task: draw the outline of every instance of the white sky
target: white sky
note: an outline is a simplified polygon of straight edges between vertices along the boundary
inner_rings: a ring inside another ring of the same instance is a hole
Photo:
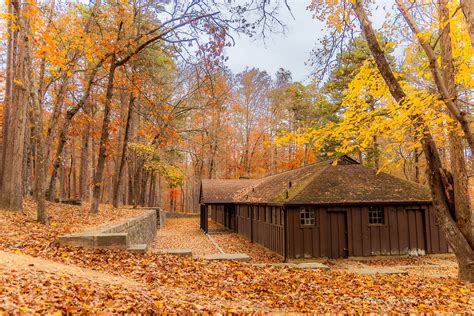
[[[242,72],[246,67],[256,67],[266,71],[273,76],[280,67],[290,70],[295,81],[304,81],[307,77],[310,71],[309,67],[305,65],[310,55],[310,52],[315,46],[322,33],[321,30],[323,24],[316,20],[312,19],[312,13],[306,10],[306,6],[310,2],[306,0],[290,0],[289,3],[295,19],[293,19],[286,8],[281,9],[281,16],[287,27],[287,34],[270,34],[264,43],[262,40],[255,40],[243,35],[235,36],[235,46],[226,49],[226,53],[229,58],[227,64],[234,73]]]
[[[287,0],[295,18],[294,20],[288,11],[284,7],[281,11],[281,16],[286,24],[287,30],[286,34],[271,34],[265,43],[261,40],[255,40],[243,35],[239,36],[235,35],[235,46],[226,49],[226,53],[229,58],[227,65],[234,73],[238,73],[242,71],[247,67],[251,68],[254,67],[267,71],[272,77],[280,67],[290,70],[294,81],[308,81],[311,70],[309,65],[305,65],[309,58],[311,50],[319,43],[318,41],[323,35],[323,23],[312,18],[312,12],[305,10],[311,0]],[[379,6],[377,12],[370,17],[375,27],[380,27],[385,16],[383,5],[387,5],[387,10],[394,3],[390,0],[377,0],[376,2]]]

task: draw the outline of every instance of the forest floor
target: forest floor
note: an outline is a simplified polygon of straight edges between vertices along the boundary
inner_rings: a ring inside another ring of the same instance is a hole
[[[57,313],[78,312],[175,312],[193,311],[226,312],[372,312],[377,313],[400,312],[406,313],[431,312],[474,313],[474,286],[455,279],[455,260],[451,257],[396,258],[378,258],[371,260],[351,259],[350,264],[360,264],[372,267],[394,265],[410,266],[408,274],[370,275],[349,272],[343,268],[350,261],[334,260],[325,263],[330,266],[331,270],[307,270],[276,266],[269,264],[258,265],[235,262],[208,262],[198,258],[176,257],[152,253],[138,254],[120,250],[96,250],[56,246],[53,242],[58,235],[93,225],[116,220],[122,217],[136,215],[140,210],[113,210],[104,206],[99,217],[86,217],[87,209],[83,207],[52,204],[48,206],[52,219],[52,226],[43,226],[35,223],[33,208],[28,203],[24,213],[0,212],[0,308],[0,312],[20,312]],[[443,270],[429,274],[425,269],[430,263],[433,267],[445,264],[449,266],[450,271],[442,275]]]

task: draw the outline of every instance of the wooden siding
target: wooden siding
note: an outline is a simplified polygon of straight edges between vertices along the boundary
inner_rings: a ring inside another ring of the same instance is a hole
[[[249,240],[259,244],[283,256],[284,254],[284,226],[283,211],[281,207],[269,206],[247,205],[237,205],[236,208],[237,228],[237,232]]]
[[[427,253],[444,253],[448,251],[447,243],[435,221],[431,205],[390,205],[384,207],[384,224],[369,225],[369,207],[311,207],[315,212],[315,224],[311,226],[302,226],[300,222],[300,207],[288,207],[288,220],[289,240],[288,255],[293,258],[312,257],[329,257],[334,258],[348,256],[397,255],[419,255]]]
[[[221,204],[216,204],[218,205],[210,205],[211,217],[211,218],[213,221],[222,225],[224,225],[224,211],[225,205]]]
[[[300,221],[300,206],[287,206],[286,210],[288,218],[287,237],[288,258],[328,257],[333,258],[352,256],[391,255],[420,255],[426,253],[448,253],[448,245],[437,224],[431,205],[385,205],[384,210],[384,224],[369,225],[369,206],[315,207],[305,205],[305,209],[314,210],[315,220],[314,225],[302,225]],[[222,204],[208,206],[213,220],[240,234],[250,241],[257,243],[283,256],[285,255],[285,244],[284,212],[282,207],[261,205],[242,205]]]

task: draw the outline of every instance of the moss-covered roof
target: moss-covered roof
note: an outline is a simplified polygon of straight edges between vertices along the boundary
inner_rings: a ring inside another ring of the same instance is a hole
[[[233,202],[244,202],[290,204],[340,204],[363,203],[385,203],[430,202],[431,198],[428,190],[425,186],[390,175],[382,172],[378,173],[373,169],[359,164],[345,155],[337,164],[333,164],[333,160],[324,161],[256,180],[209,180],[203,181],[202,189],[203,195],[202,203]],[[208,191],[213,191],[214,199],[209,199],[212,194]]]
[[[204,204],[215,203],[231,203],[235,201],[234,198],[235,194],[244,188],[251,186],[259,182],[261,180],[241,179],[205,179],[201,181],[200,203]]]

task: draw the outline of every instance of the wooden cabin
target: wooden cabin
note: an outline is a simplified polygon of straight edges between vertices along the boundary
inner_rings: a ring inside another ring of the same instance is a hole
[[[429,192],[425,186],[381,172],[377,174],[374,169],[364,166],[347,156],[342,156],[335,164],[333,160],[320,162],[259,179],[219,180],[202,180],[200,200],[201,206],[201,228],[207,232],[209,219],[287,258],[329,257],[334,258],[353,256],[394,255],[423,255],[429,253],[448,253],[448,245],[436,221]]]

